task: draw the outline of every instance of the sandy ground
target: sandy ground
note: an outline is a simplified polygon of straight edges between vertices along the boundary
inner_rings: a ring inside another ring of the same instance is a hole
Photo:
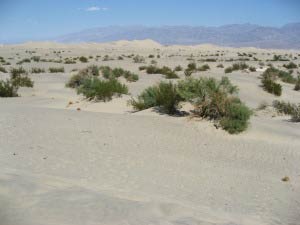
[[[47,69],[51,66],[65,66],[65,73],[51,74],[47,72],[40,74],[29,74],[35,83],[34,88],[20,88],[20,98],[0,98],[0,225],[78,225],[127,224],[226,225],[300,225],[300,124],[290,122],[287,116],[277,116],[271,111],[257,111],[251,119],[250,128],[240,135],[229,135],[225,131],[215,128],[211,122],[185,117],[174,117],[158,114],[150,109],[135,114],[127,103],[131,96],[115,98],[110,102],[89,102],[77,95],[74,90],[65,88],[65,83],[73,73],[70,70],[83,68],[91,64],[125,68],[140,75],[140,80],[134,83],[127,83],[132,96],[136,96],[145,88],[163,79],[162,75],[149,75],[138,70],[139,64],[133,63],[132,59],[126,57],[122,60],[102,61],[104,55],[109,55],[115,59],[120,55],[140,54],[146,57],[146,64],[150,63],[149,54],[160,54],[162,58],[155,58],[159,65],[166,65],[173,68],[179,64],[185,68],[192,53],[198,65],[204,64],[196,60],[203,58],[216,58],[226,67],[233,63],[221,61],[230,58],[237,58],[237,52],[256,53],[256,57],[263,60],[271,58],[274,53],[297,56],[300,52],[288,51],[265,50],[250,48],[239,49],[223,48],[209,45],[195,46],[173,46],[165,47],[149,40],[130,42],[124,41],[106,44],[91,44],[69,45],[49,43],[29,43],[21,45],[0,47],[0,55],[13,64],[8,69],[21,59],[37,55],[43,58],[54,59],[79,56],[95,56],[87,62],[67,65],[59,63],[34,62],[22,64],[24,68],[40,67]],[[226,75],[239,87],[241,99],[254,110],[263,101],[270,103],[276,99],[300,103],[300,92],[292,91],[293,85],[283,84],[283,95],[279,98],[264,92],[259,86],[260,82],[258,78],[261,72],[247,73],[239,71]],[[194,77],[205,76],[220,78],[224,75],[224,69],[215,68],[220,62],[209,62],[211,71],[196,73]],[[258,67],[258,62],[251,60],[248,64]],[[282,69],[283,62],[275,62],[274,65]],[[280,180],[287,175],[290,179],[287,183]],[[200,56],[221,53],[225,56]],[[0,78],[4,79],[9,75],[0,72]],[[103,56],[95,61],[96,54]],[[52,51],[64,51],[58,55]],[[36,51],[31,56],[27,51]],[[70,100],[75,104],[69,105]],[[184,77],[181,71],[179,76]]]

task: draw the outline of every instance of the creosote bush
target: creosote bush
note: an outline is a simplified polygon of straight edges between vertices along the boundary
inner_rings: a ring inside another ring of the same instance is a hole
[[[278,76],[278,74],[273,72],[273,68],[269,68],[262,74],[261,79],[261,81],[263,89],[268,92],[277,96],[281,96],[282,91],[282,87],[280,84],[276,83],[276,80]]]
[[[165,112],[172,115],[178,111],[178,105],[180,101],[186,101],[192,103],[194,106],[193,114],[197,116],[215,121],[216,124],[232,134],[242,132],[247,128],[249,119],[252,113],[250,109],[235,96],[237,94],[238,90],[236,86],[232,85],[228,78],[224,77],[219,81],[212,78],[198,78],[200,79],[188,78],[177,83],[179,84],[167,83],[162,82],[157,85],[145,89],[137,99],[132,99],[129,103],[137,110],[141,110],[156,106],[160,108]]]
[[[5,67],[0,66],[0,72],[7,73],[7,69],[6,71]]]
[[[83,63],[87,63],[88,62],[88,58],[84,57],[86,56],[81,56],[80,58],[79,56],[79,61]]]
[[[300,91],[300,75],[297,76],[299,77],[297,77],[294,89],[296,91]]]
[[[174,79],[179,78],[175,71],[174,71],[170,68],[166,66],[164,66],[161,68],[151,65],[146,68],[146,72],[149,74],[160,74],[165,75],[165,78],[170,79]]]
[[[43,73],[46,71],[42,68],[33,67],[31,70],[31,73]]]
[[[11,68],[10,75],[10,80],[13,86],[18,87],[33,87],[34,83],[28,76],[27,71],[22,67],[18,67],[20,68]]]

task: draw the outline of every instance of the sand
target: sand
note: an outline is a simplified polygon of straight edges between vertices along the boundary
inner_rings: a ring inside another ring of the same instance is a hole
[[[47,69],[51,66],[65,66],[65,73],[51,74],[47,72],[40,74],[29,74],[35,83],[34,88],[20,88],[20,98],[0,98],[0,225],[103,225],[135,224],[234,225],[300,225],[300,124],[290,122],[289,117],[276,115],[273,110],[255,111],[248,130],[238,135],[231,135],[220,129],[216,129],[210,121],[186,117],[173,117],[159,114],[150,109],[135,113],[127,103],[131,96],[115,98],[110,102],[88,102],[73,90],[65,87],[66,82],[72,74],[71,70],[75,68],[79,69],[91,64],[125,68],[139,74],[140,80],[134,83],[127,83],[132,96],[137,96],[143,89],[164,79],[162,75],[149,75],[137,70],[140,65],[125,57],[124,60],[102,61],[104,55],[109,55],[115,58],[120,55],[140,54],[144,56],[161,54],[161,58],[155,58],[159,65],[166,65],[173,68],[178,65],[185,67],[188,63],[187,59],[192,53],[196,60],[201,58],[199,54],[215,54],[223,50],[226,58],[237,58],[237,52],[257,52],[256,57],[262,59],[271,58],[273,52],[297,55],[297,51],[267,50],[248,48],[243,49],[225,48],[210,45],[192,46],[162,46],[150,40],[132,42],[124,41],[103,44],[87,43],[69,45],[56,43],[29,43],[20,45],[0,47],[0,54],[14,65],[21,59],[30,57],[26,50],[34,51],[43,58],[59,58],[53,51],[62,51],[63,58],[73,56],[94,56],[89,63],[81,63],[66,65],[57,63],[35,62],[22,64],[24,68],[41,67]],[[262,72],[247,73],[239,71],[227,75],[240,89],[240,97],[253,110],[263,101],[270,103],[276,99],[299,103],[300,93],[292,90],[292,85],[283,83],[283,95],[277,98],[261,89],[259,77]],[[212,70],[205,72],[200,72],[192,76],[210,76],[220,79],[224,74],[224,69],[216,68],[217,62],[208,62]],[[0,72],[0,79],[4,79],[9,75]],[[257,67],[258,62],[251,61],[246,63]],[[289,176],[289,182],[283,182],[281,178]],[[280,68],[284,62],[272,63]],[[95,62],[95,55],[103,56]],[[225,67],[233,62],[222,62]],[[151,59],[146,58],[146,63],[150,63]],[[185,77],[181,71],[180,76]]]

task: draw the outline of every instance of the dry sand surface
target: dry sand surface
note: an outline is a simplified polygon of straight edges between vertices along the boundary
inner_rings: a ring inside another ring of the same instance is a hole
[[[150,64],[149,54],[160,55],[156,60],[159,66],[165,65],[173,68],[178,65],[186,68],[192,53],[198,65],[204,64],[196,60],[203,58],[217,58],[219,62],[208,62],[212,70],[194,74],[195,77],[206,76],[214,77],[218,79],[224,76],[224,69],[215,67],[221,62],[226,67],[234,63],[223,61],[230,58],[237,58],[237,52],[256,53],[255,57],[264,60],[271,58],[273,54],[291,54],[300,58],[297,51],[264,50],[251,48],[237,49],[207,45],[195,46],[162,46],[150,40],[129,42],[125,41],[103,44],[86,43],[69,45],[54,43],[30,43],[0,47],[0,55],[10,62],[5,68],[15,67],[16,61],[36,55],[49,59],[55,59],[79,56],[93,56],[88,63],[65,64],[61,63],[41,62],[24,63],[22,66],[27,69],[38,67],[47,69],[52,66],[64,66],[66,73],[53,73],[29,74],[34,81],[34,88],[20,88],[18,98],[0,98],[0,225],[135,225],[165,224],[188,225],[300,225],[300,124],[291,122],[287,116],[278,116],[272,111],[254,111],[248,130],[238,135],[231,135],[220,129],[216,129],[211,122],[187,117],[175,117],[159,114],[150,109],[135,113],[127,103],[131,96],[126,95],[108,102],[89,102],[72,89],[66,88],[65,84],[72,74],[71,70],[84,68],[88,65],[105,65],[124,68],[138,74],[140,79],[136,82],[126,83],[132,96],[137,96],[143,89],[164,79],[162,75],[150,75],[137,69],[143,64],[133,63],[132,58],[116,59],[121,55],[139,54],[146,58],[146,65]],[[261,89],[259,78],[261,71],[249,73],[238,71],[227,75],[233,83],[239,87],[239,96],[250,108],[255,109],[263,101],[270,103],[276,99],[300,103],[300,92],[293,91],[293,85],[283,83],[283,95],[277,98]],[[106,54],[116,60],[101,61]],[[8,78],[9,74],[0,72],[0,79]],[[272,62],[276,67],[281,68],[284,62]],[[258,67],[258,61],[249,61],[248,64]],[[283,182],[281,178],[289,176],[289,182]],[[209,56],[223,52],[224,56]],[[100,55],[99,61],[95,61],[95,55]],[[179,72],[180,77],[184,77],[183,72]],[[27,51],[35,51],[31,55]]]

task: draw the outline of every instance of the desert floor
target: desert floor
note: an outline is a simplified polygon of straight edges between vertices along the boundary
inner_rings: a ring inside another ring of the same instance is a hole
[[[173,68],[178,65],[186,67],[191,54],[198,65],[205,64],[197,60],[205,58],[217,58],[219,62],[207,62],[212,70],[195,73],[193,77],[210,76],[219,79],[224,75],[224,69],[215,67],[220,62],[226,67],[234,63],[223,61],[230,58],[238,59],[237,53],[256,53],[255,57],[262,60],[271,59],[274,54],[287,54],[299,57],[297,51],[264,50],[251,48],[235,49],[207,45],[197,46],[162,46],[149,40],[129,42],[123,41],[114,43],[66,45],[51,43],[30,43],[19,45],[0,46],[0,55],[10,62],[5,68],[15,67],[19,60],[36,55],[46,59],[54,59],[83,56],[93,56],[88,63],[65,64],[61,63],[41,62],[24,63],[22,66],[28,70],[34,67],[44,68],[65,66],[65,73],[53,73],[29,74],[35,83],[34,88],[23,88],[19,90],[20,97],[12,98],[0,98],[0,225],[81,225],[140,224],[229,225],[300,225],[300,124],[291,122],[288,116],[280,116],[270,109],[260,111],[254,110],[263,102],[271,103],[276,99],[300,103],[300,92],[293,91],[293,85],[283,83],[283,95],[277,98],[261,89],[259,77],[264,68],[259,71],[250,73],[239,71],[226,74],[234,84],[238,86],[240,98],[255,111],[248,130],[238,135],[231,135],[220,129],[216,129],[212,122],[190,117],[175,117],[156,113],[152,109],[135,113],[127,103],[131,96],[126,95],[108,102],[89,102],[65,85],[70,76],[77,73],[71,70],[84,68],[90,65],[108,65],[112,67],[121,67],[140,75],[137,82],[127,83],[131,95],[136,96],[147,87],[165,79],[159,74],[151,75],[139,70],[140,63],[133,63],[132,58],[116,59],[121,55],[138,54],[146,58],[145,66],[150,64],[149,54],[160,55],[156,60],[159,66],[165,65]],[[275,67],[282,68],[283,62],[272,62]],[[250,60],[247,64],[259,67],[257,61]],[[0,79],[6,79],[10,73],[0,73]],[[106,54],[115,60],[101,61]],[[291,179],[287,182],[280,180],[286,176]],[[224,56],[209,56],[224,52]],[[179,72],[180,77],[184,77],[183,72]],[[102,56],[96,61],[96,55]],[[299,58],[293,62],[300,63]]]

